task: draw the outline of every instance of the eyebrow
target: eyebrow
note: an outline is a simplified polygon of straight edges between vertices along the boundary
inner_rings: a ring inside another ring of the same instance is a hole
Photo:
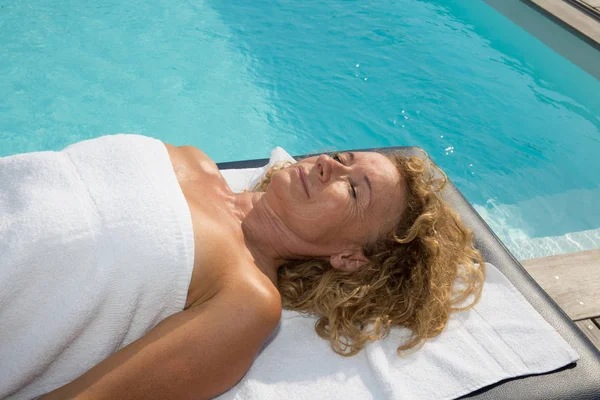
[[[370,205],[372,197],[372,187],[371,182],[368,176],[365,173],[364,178],[364,179],[366,183],[369,190],[369,201],[367,205],[367,207]],[[355,155],[353,152],[348,152],[348,154],[352,163],[354,163]]]

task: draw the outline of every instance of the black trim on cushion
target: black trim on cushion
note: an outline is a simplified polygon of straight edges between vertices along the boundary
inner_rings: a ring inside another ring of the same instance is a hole
[[[504,275],[538,312],[573,348],[581,356],[579,361],[549,373],[509,379],[481,389],[460,398],[463,399],[522,399],[541,400],[564,399],[575,400],[600,399],[600,353],[590,341],[526,271],[453,184],[450,180],[444,191],[444,198],[458,211],[466,225],[472,229],[475,234],[475,245],[481,252],[485,260],[498,268]],[[268,164],[268,159],[218,163],[219,169],[255,168]],[[388,148],[353,150],[354,151],[374,151],[385,152],[398,151],[407,154],[423,156],[423,151],[416,147],[392,147]],[[310,155],[294,157],[300,159]]]

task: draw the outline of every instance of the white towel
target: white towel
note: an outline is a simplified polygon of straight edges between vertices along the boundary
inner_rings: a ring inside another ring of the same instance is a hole
[[[275,147],[271,152],[268,164],[259,168],[233,169],[220,171],[232,190],[235,192],[241,192],[245,190],[252,190],[260,181],[270,167],[277,163],[283,163],[287,162],[296,163],[295,159],[280,147]]]
[[[386,339],[369,344],[363,351],[351,358],[342,357],[332,351],[328,342],[318,337],[314,329],[316,318],[285,310],[278,328],[263,348],[246,376],[233,388],[217,398],[221,400],[278,399],[405,399],[420,400],[453,399],[508,378],[552,371],[579,359],[578,355],[564,340],[533,308],[502,274],[492,264],[487,264],[487,273],[481,300],[474,308],[466,312],[453,314],[445,331],[438,337],[428,342],[419,350],[402,358],[397,355],[396,348],[410,333],[405,329],[394,328]],[[231,171],[223,171],[228,182],[239,191],[247,188],[242,185],[266,170],[262,168]],[[280,159],[287,161],[292,157],[279,148],[272,153],[270,164]]]
[[[162,320],[184,308],[193,267],[193,232],[190,213],[174,172],[165,146],[159,140],[137,135],[112,135],[77,143],[59,152],[47,151],[0,158],[0,398],[29,399],[44,394],[73,380],[111,354],[142,336]]]

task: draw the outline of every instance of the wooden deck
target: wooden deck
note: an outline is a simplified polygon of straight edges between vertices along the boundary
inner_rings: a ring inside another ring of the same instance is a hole
[[[600,249],[585,251],[521,261],[522,265],[536,281],[565,312],[596,346],[600,351]]]

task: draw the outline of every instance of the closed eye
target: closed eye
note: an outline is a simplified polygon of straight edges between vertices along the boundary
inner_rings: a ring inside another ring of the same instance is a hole
[[[356,200],[357,198],[357,194],[356,187],[352,182],[352,181],[349,177],[347,180],[349,187],[349,192],[352,197]],[[341,157],[341,153],[337,152],[336,152],[331,155],[331,158],[340,163],[343,165],[345,165],[344,161]]]
[[[344,164],[341,158],[341,157],[340,153],[336,152],[331,155],[331,158],[338,162],[342,164]]]
[[[349,186],[351,190],[351,194],[352,196],[356,201],[357,197],[357,194],[355,185],[354,185],[350,179],[348,181]]]

